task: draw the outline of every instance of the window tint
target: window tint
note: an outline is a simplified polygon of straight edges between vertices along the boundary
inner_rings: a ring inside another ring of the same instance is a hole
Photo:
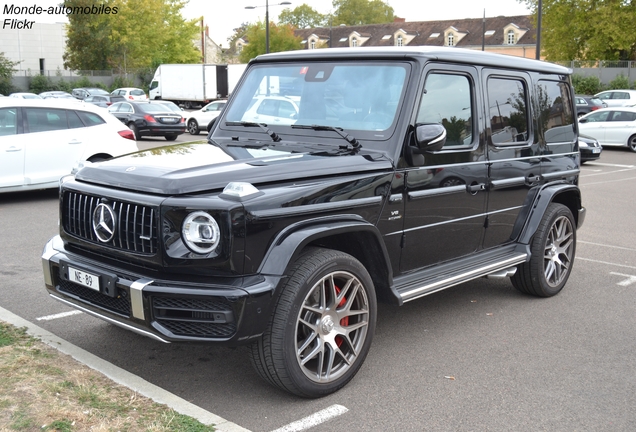
[[[571,97],[568,86],[564,82],[548,81],[543,80],[538,82],[537,91],[537,108],[540,130],[543,131],[546,143],[567,142],[575,141],[575,131],[574,124],[575,122],[574,113],[571,109]]]
[[[621,121],[622,122],[627,122],[636,120],[636,113],[624,111],[617,111],[613,113],[613,115],[610,121],[615,122]]]
[[[136,96],[141,96],[145,95],[144,91],[139,89],[135,90],[132,90],[130,93],[131,95]]]
[[[528,121],[528,111],[527,94],[525,82],[520,79],[510,79],[491,77],[488,81],[488,118],[490,122],[492,142],[497,145],[527,141]]]
[[[75,111],[67,111],[68,120],[68,124],[69,128],[79,128],[84,127],[84,125],[79,117]]]
[[[434,123],[441,124],[446,128],[447,136],[444,147],[448,147],[469,144],[472,140],[473,123],[472,90],[471,82],[467,76],[451,74],[432,73],[427,76],[425,89],[418,113],[417,124]]]
[[[0,136],[14,135],[17,134],[17,108],[2,108],[0,111]]]
[[[47,131],[59,130],[68,128],[67,116],[65,110],[48,108],[24,108],[24,113],[25,111],[28,127],[28,131],[32,133]]]
[[[608,121],[608,118],[611,113],[611,111],[604,111],[600,112],[594,112],[586,116],[585,119],[586,122],[603,122]]]
[[[89,112],[81,111],[76,111],[77,115],[81,118],[82,122],[87,126],[93,126],[101,124],[104,124],[105,122],[98,114]]]

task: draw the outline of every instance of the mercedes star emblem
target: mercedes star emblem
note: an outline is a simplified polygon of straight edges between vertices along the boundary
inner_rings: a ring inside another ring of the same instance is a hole
[[[92,217],[92,222],[93,230],[98,240],[104,243],[111,241],[115,235],[116,219],[113,209],[108,204],[101,203],[94,209]]]

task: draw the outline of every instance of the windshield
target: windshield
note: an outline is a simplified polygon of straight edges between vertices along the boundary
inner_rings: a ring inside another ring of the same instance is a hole
[[[324,63],[259,65],[249,69],[244,81],[234,97],[224,122],[244,122],[263,123],[269,126],[314,125],[337,127],[371,139],[385,139],[387,135],[376,132],[389,130],[395,122],[406,81],[408,64],[404,63],[387,63],[367,62],[347,63],[343,62]]]

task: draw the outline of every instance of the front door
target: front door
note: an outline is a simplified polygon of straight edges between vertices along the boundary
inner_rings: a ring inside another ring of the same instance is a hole
[[[6,108],[0,108],[0,188],[5,187],[19,186],[23,185],[24,179],[24,159],[26,150],[25,146],[27,142],[22,135],[18,135],[18,108],[14,107],[8,107]]]

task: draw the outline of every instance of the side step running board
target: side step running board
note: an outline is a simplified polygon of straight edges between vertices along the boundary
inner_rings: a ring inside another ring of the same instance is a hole
[[[414,280],[398,289],[398,293],[404,303],[442,290],[477,278],[491,275],[491,277],[508,277],[514,274],[514,266],[522,263],[526,261],[528,257],[527,253],[518,252],[509,253],[504,257],[500,256],[492,257],[469,267],[464,267],[457,270],[443,273],[430,278],[417,281]]]

